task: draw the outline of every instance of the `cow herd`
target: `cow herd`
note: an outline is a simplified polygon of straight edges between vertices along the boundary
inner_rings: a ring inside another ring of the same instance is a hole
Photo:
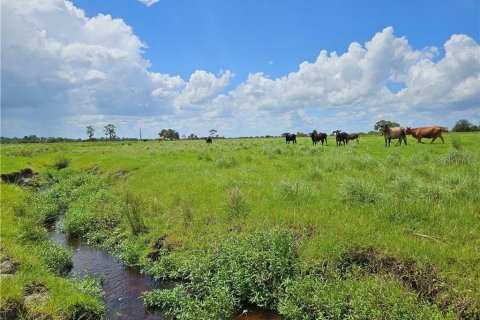
[[[425,138],[432,139],[431,144],[438,138],[440,138],[444,144],[444,139],[442,135],[442,131],[447,131],[445,127],[435,126],[414,128],[406,127],[391,127],[386,124],[380,125],[380,133],[384,138],[385,146],[390,146],[392,139],[398,139],[397,145],[402,145],[402,140],[406,146],[407,142],[406,136],[411,135],[416,139],[418,143],[423,143],[420,139]],[[340,130],[336,130],[331,133],[335,138],[337,146],[346,145],[349,141],[354,140],[359,143],[359,133],[347,133]],[[315,131],[309,134],[312,140],[313,145],[316,145],[319,141],[323,144],[327,145],[327,134],[325,133]],[[296,144],[296,135],[287,132],[282,135],[285,137],[286,145],[291,143]]]

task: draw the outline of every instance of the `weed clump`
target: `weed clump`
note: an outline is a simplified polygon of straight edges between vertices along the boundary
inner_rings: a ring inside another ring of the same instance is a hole
[[[215,161],[215,163],[216,167],[221,168],[232,168],[237,166],[238,164],[238,163],[237,159],[233,156],[227,157],[223,156],[219,158]]]
[[[466,151],[458,149],[454,149],[452,150],[447,155],[447,156],[439,161],[441,163],[447,164],[462,165],[468,165],[472,163],[473,162],[473,158],[471,154],[470,154]]]
[[[244,197],[241,192],[240,188],[236,186],[229,191],[227,206],[227,220],[231,222],[232,220],[245,217],[249,210],[248,206]]]
[[[47,241],[42,244],[39,250],[39,255],[43,260],[47,266],[50,271],[57,275],[63,276],[67,275],[73,266],[72,259],[73,254],[71,250],[67,250],[61,245]]]
[[[346,201],[350,200],[360,204],[372,205],[376,204],[379,200],[379,195],[374,185],[367,181],[354,178],[348,178],[343,180],[341,184],[341,190],[342,198]]]
[[[146,231],[147,229],[144,221],[142,216],[141,201],[139,197],[130,192],[126,192],[125,197],[125,204],[124,215],[126,216],[133,234],[137,235]]]
[[[145,294],[145,299],[147,306],[164,308],[172,316],[178,318],[203,319],[207,314],[216,319],[229,319],[233,314],[234,310],[238,310],[242,303],[254,305],[263,308],[271,308],[280,295],[282,284],[286,279],[293,276],[296,257],[296,248],[292,232],[281,230],[274,230],[267,232],[259,232],[252,235],[234,237],[213,248],[210,253],[198,256],[188,260],[183,267],[185,278],[187,282],[173,289],[161,290],[156,289]]]
[[[61,157],[57,159],[54,164],[54,168],[56,168],[58,170],[64,169],[70,166],[70,160],[66,158],[62,157]]]

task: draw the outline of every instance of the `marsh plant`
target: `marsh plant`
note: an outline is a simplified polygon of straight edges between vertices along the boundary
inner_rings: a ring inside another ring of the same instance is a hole
[[[137,235],[146,231],[147,229],[145,223],[143,219],[142,212],[141,200],[139,196],[127,190],[124,195],[125,207],[124,211],[124,215],[126,216],[130,226],[131,230],[134,235]]]

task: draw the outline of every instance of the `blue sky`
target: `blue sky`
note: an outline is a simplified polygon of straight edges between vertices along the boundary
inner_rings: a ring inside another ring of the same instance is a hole
[[[74,0],[74,4],[85,10],[88,16],[104,13],[124,20],[147,46],[143,57],[152,62],[152,70],[188,78],[196,69],[214,72],[223,69],[232,70],[236,76],[235,83],[243,81],[250,72],[264,72],[271,77],[279,77],[296,70],[301,62],[314,60],[321,50],[345,52],[352,41],[363,43],[371,39],[374,34],[388,26],[393,26],[398,36],[406,36],[413,47],[422,48],[429,46],[442,47],[452,34],[468,34],[479,43],[480,31],[480,0],[440,1],[372,1],[345,0],[337,1],[281,1],[248,0],[244,1],[218,0],[176,0],[162,0],[148,7],[138,1],[120,0]]]
[[[375,121],[385,118],[410,126],[437,124],[451,127],[457,119],[466,118],[475,123],[480,123],[480,0],[440,1],[203,1],[161,0],[148,6],[138,0],[76,0],[70,3],[59,0],[32,1],[20,0],[2,0],[2,136],[27,135],[85,137],[85,125],[94,125],[99,136],[105,123],[115,123],[119,136],[136,136],[139,128],[149,137],[153,137],[163,128],[173,128],[184,134],[207,135],[209,128],[217,128],[220,134],[231,136],[277,134],[287,131],[333,130],[340,128],[346,131],[370,131]]]

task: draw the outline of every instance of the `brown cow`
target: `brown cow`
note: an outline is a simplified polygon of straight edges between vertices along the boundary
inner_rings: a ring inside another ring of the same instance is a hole
[[[428,138],[432,139],[431,143],[432,143],[438,138],[442,139],[442,143],[444,143],[444,139],[442,135],[443,128],[438,126],[433,126],[429,127],[425,127],[413,128],[407,127],[406,132],[406,134],[410,134],[411,135],[415,138],[417,139],[418,143],[422,143],[421,140],[423,138]]]

